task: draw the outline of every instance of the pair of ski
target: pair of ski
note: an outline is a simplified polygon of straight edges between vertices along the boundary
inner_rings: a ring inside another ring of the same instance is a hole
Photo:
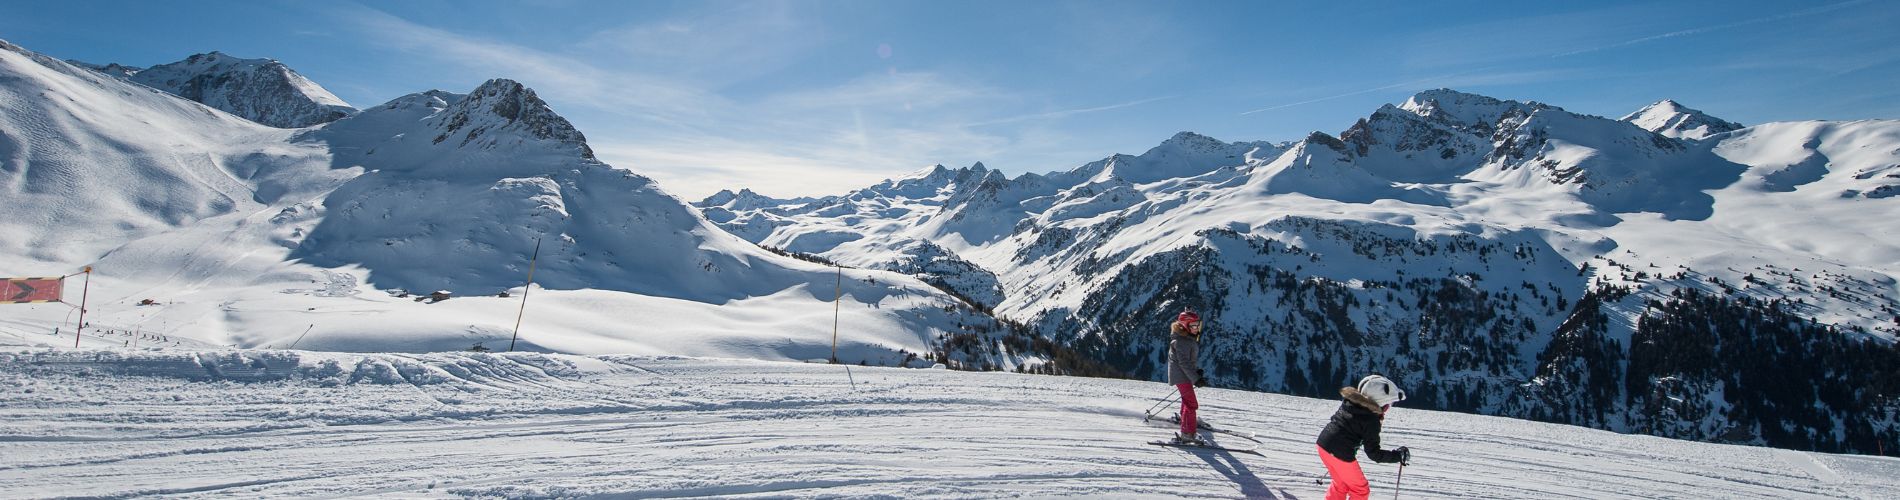
[[[1255,447],[1231,447],[1215,444],[1204,440],[1199,443],[1164,440],[1157,440],[1148,442],[1152,445],[1191,449],[1198,449],[1217,450],[1238,453],[1246,453],[1263,456]],[[1201,432],[1225,434],[1252,441],[1257,444],[1262,442],[1251,432],[1238,431],[1210,425],[1204,420],[1197,419],[1197,430]],[[1144,422],[1159,426],[1166,423],[1168,427],[1178,428],[1180,423],[1178,415],[1164,417],[1150,414],[1144,418]]]

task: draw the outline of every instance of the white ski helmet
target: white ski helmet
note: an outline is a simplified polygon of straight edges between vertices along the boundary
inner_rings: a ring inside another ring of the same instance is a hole
[[[1381,406],[1386,406],[1406,399],[1406,393],[1390,380],[1377,374],[1364,377],[1356,387],[1359,392],[1368,397]]]

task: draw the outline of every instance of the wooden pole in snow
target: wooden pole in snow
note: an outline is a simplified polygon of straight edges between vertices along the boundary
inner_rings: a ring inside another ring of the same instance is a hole
[[[301,334],[287,349],[293,349],[310,330],[314,328],[314,324],[312,324],[307,327],[306,331]]]
[[[92,266],[85,266],[83,273],[85,274],[85,281],[82,287],[82,303],[80,306],[80,313],[79,324],[75,331],[75,348],[80,347],[81,333],[86,325],[85,316],[87,310],[86,306],[89,295],[89,282],[90,274],[92,270]]]
[[[837,348],[842,291],[842,265],[838,265],[836,296],[834,300],[834,326],[833,349],[831,360],[833,364],[839,363],[837,352]]]
[[[538,238],[535,248],[531,256],[530,268],[528,274],[527,282],[524,286],[522,302],[518,311],[517,322],[515,326],[508,352],[512,352],[515,346],[523,316],[525,315],[525,304],[532,286],[532,278],[538,258],[538,251],[542,240]]]

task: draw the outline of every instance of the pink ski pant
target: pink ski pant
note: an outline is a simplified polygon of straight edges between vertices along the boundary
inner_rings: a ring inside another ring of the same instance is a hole
[[[1349,462],[1340,460],[1323,448],[1316,446],[1319,454],[1333,481],[1325,498],[1329,500],[1364,500],[1369,499],[1370,491],[1369,484],[1358,462]]]
[[[1189,383],[1175,384],[1181,395],[1180,410],[1180,431],[1183,435],[1192,436],[1197,432],[1197,416],[1198,404],[1193,385]]]

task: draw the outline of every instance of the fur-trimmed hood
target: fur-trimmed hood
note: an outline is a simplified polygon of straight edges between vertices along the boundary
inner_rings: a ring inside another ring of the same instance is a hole
[[[1201,332],[1190,331],[1179,322],[1175,322],[1170,324],[1170,331],[1175,336],[1184,337],[1198,340],[1201,336]]]
[[[1384,414],[1384,408],[1369,397],[1352,387],[1343,387],[1338,391],[1344,400],[1358,405],[1376,414]]]

